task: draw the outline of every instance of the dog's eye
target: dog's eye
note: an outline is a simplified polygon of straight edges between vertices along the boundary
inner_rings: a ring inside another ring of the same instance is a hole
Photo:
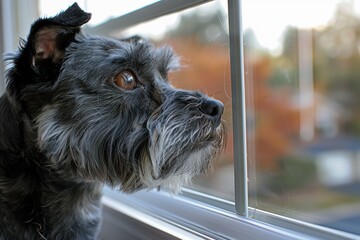
[[[137,83],[135,75],[132,72],[128,71],[124,71],[119,73],[114,77],[114,83],[119,87],[125,90],[132,90],[136,88],[137,87]]]

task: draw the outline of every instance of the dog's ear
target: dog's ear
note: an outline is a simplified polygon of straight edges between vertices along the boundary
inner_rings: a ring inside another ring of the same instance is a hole
[[[80,30],[81,26],[90,20],[91,14],[85,12],[75,3],[66,10],[51,18],[42,18],[38,20],[32,25],[26,46],[26,50],[30,50],[31,60],[31,64],[35,67],[43,60],[51,61],[53,63],[58,63],[63,59],[65,48],[74,40],[75,36]]]

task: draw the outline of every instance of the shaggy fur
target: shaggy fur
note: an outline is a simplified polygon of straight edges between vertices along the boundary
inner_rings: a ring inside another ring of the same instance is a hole
[[[85,35],[80,32],[80,26],[90,20],[91,15],[74,4],[65,11],[54,17],[39,19],[32,25],[29,37],[17,53],[8,59],[12,66],[8,72],[6,93],[0,98],[0,239],[96,239],[101,215],[100,202],[102,185],[106,184],[129,193],[142,189],[158,188],[176,192],[194,176],[206,170],[221,151],[224,139],[224,126],[221,120],[223,104],[198,92],[181,90],[173,87],[167,82],[167,73],[178,66],[178,61],[170,47],[156,48],[145,40],[138,37],[120,40]],[[125,71],[131,71],[138,85],[133,89],[127,90],[114,84],[114,76]]]

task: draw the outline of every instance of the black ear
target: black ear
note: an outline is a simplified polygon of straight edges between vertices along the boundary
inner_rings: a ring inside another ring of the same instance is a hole
[[[80,32],[80,27],[91,19],[91,14],[85,12],[75,3],[66,10],[53,17],[47,18],[41,18],[34,22],[31,28],[27,41],[23,42],[18,53],[7,57],[5,60],[12,64],[7,73],[7,88],[8,96],[14,97],[19,100],[23,100],[24,106],[21,106],[29,113],[35,113],[49,97],[48,91],[43,87],[49,83],[55,82],[60,71],[63,58],[65,54],[65,50],[74,39],[76,34]],[[41,87],[38,86],[43,83],[47,83]]]
[[[75,36],[80,30],[81,26],[90,20],[92,14],[84,12],[79,6],[76,2],[66,10],[51,18],[43,18],[38,20],[32,25],[26,46],[22,51],[30,51],[31,59],[31,64],[36,67],[37,63],[45,59],[50,60],[54,63],[58,63],[63,59],[65,48],[73,41]]]

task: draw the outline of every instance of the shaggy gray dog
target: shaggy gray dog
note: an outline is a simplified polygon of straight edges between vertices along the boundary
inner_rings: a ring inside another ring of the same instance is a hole
[[[156,48],[145,40],[138,37],[120,40],[80,34],[80,26],[89,21],[92,14],[83,12],[76,3],[55,17],[39,19],[33,24],[27,41],[23,43],[19,52],[8,59],[12,66],[8,72],[6,93],[0,98],[0,239],[96,239],[101,214],[100,201],[103,183],[128,193],[147,188],[167,189],[175,192],[194,176],[206,170],[222,149],[224,138],[224,126],[221,120],[223,104],[198,92],[181,90],[173,87],[167,82],[167,72],[178,66],[178,60],[169,47]]]

